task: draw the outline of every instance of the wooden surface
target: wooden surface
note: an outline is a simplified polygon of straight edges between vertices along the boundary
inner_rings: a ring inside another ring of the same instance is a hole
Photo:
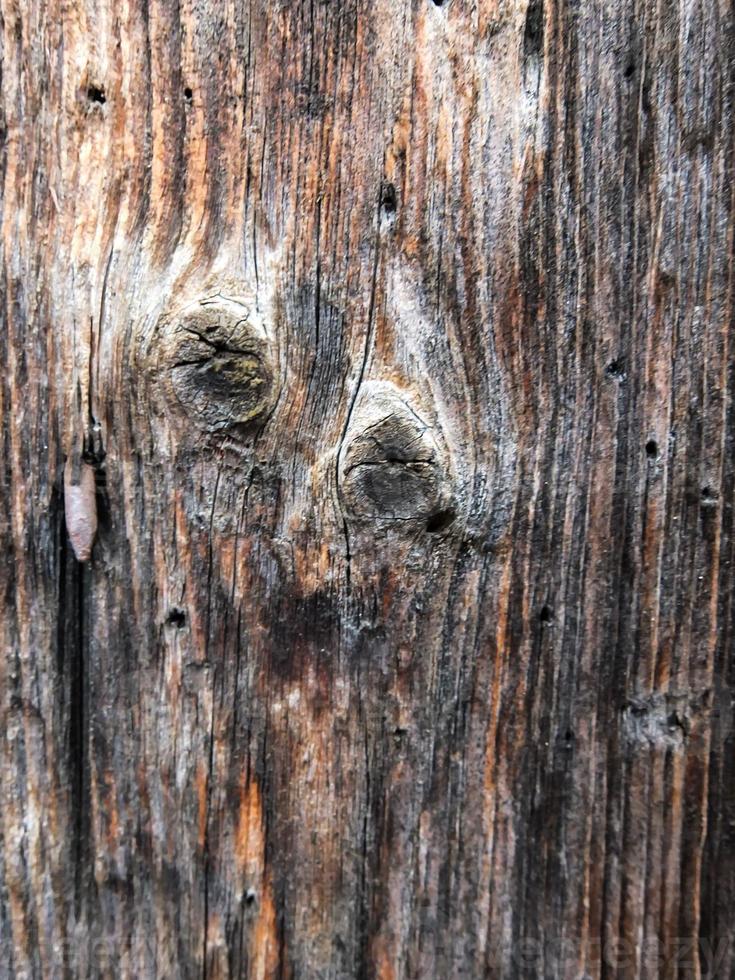
[[[2,510],[0,514],[0,947],[1,978],[694,978],[735,977],[735,761],[732,724],[735,447],[733,294],[735,22],[732,0],[104,0],[2,0]],[[95,467],[97,533],[90,562],[74,558],[93,524],[88,467]],[[64,521],[64,468],[80,479],[67,494],[72,541]]]

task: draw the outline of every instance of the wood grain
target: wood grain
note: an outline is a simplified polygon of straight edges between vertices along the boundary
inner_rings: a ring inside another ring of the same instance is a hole
[[[2,455],[0,674],[0,977],[721,978],[735,976],[735,760],[732,724],[735,447],[733,294],[735,18],[732,0],[309,0],[0,0],[2,36]],[[78,449],[96,474],[98,530],[90,563],[76,562],[64,522],[63,466]],[[180,311],[215,302],[214,335]]]

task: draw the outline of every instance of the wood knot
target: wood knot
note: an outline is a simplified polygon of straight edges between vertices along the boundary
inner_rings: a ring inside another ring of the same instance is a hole
[[[344,505],[350,517],[360,520],[376,520],[394,522],[425,522],[430,531],[444,530],[455,518],[450,499],[447,461],[431,427],[390,384],[378,384],[370,387],[356,409],[340,457],[340,486]]]
[[[274,375],[268,338],[262,323],[250,303],[218,294],[197,300],[162,318],[159,327],[162,333],[164,382],[172,401],[201,426],[211,431],[246,428],[261,421],[273,405]]]

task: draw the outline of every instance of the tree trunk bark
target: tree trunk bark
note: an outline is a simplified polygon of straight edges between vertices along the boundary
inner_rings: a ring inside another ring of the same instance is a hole
[[[0,847],[0,976],[18,978],[706,978],[735,976],[735,757],[733,740],[735,447],[733,277],[735,18],[732,0],[195,0],[2,0],[2,413]]]

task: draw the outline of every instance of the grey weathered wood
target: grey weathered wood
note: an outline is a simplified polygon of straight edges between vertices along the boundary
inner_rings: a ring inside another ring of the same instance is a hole
[[[2,455],[0,674],[0,976],[5,977],[727,977],[735,976],[735,771],[732,724],[734,431],[733,391],[734,15],[732,0],[375,0],[314,1],[2,0]],[[64,466],[79,456],[96,471],[97,534],[90,562],[77,563],[64,521]]]

